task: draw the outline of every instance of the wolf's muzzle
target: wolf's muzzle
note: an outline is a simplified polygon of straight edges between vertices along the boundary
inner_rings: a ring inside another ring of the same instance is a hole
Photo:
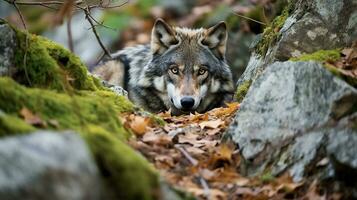
[[[190,97],[183,97],[180,101],[181,105],[183,110],[191,110],[193,107],[195,103],[195,102],[194,98]]]

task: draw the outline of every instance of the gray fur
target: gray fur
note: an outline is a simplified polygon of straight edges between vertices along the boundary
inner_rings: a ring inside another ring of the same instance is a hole
[[[126,48],[113,55],[113,58],[123,63],[128,69],[128,73],[129,79],[127,87],[129,94],[129,98],[136,104],[151,112],[159,112],[171,109],[173,114],[181,114],[186,113],[175,106],[171,99],[173,98],[168,94],[167,87],[168,83],[174,83],[171,76],[168,73],[170,67],[173,64],[179,65],[183,67],[182,76],[188,80],[196,74],[198,66],[203,66],[207,67],[207,78],[198,82],[198,89],[200,89],[204,84],[208,91],[199,97],[195,96],[199,101],[196,108],[190,111],[204,112],[213,108],[224,105],[224,103],[231,100],[234,90],[231,71],[225,60],[224,54],[226,39],[226,35],[222,38],[220,45],[216,47],[211,47],[203,43],[204,39],[208,39],[211,29],[200,29],[172,28],[167,25],[162,26],[163,21],[158,20],[153,29],[152,41],[151,45],[141,45]],[[173,38],[171,43],[168,46],[168,38]],[[213,36],[217,38],[217,30]],[[177,90],[180,86],[175,85]],[[172,35],[162,35],[162,33],[167,34]],[[220,29],[223,26],[221,22]],[[185,94],[179,94],[180,97]],[[155,29],[159,26],[159,30]],[[165,39],[165,41],[160,40]]]

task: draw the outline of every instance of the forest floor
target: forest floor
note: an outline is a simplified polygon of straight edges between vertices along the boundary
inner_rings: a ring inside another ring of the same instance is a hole
[[[194,114],[183,116],[170,116],[169,112],[159,114],[166,122],[164,126],[155,125],[150,118],[146,118],[138,115],[129,114],[122,118],[126,127],[130,129],[135,133],[137,137],[131,140],[129,144],[147,158],[155,167],[166,181],[180,190],[186,191],[192,194],[199,199],[286,199],[325,199],[323,194],[318,189],[316,182],[311,183],[299,182],[295,184],[288,175],[283,175],[276,179],[269,173],[259,177],[248,178],[241,175],[242,170],[240,164],[242,162],[237,146],[225,141],[230,141],[225,139],[224,133],[239,107],[239,103],[233,103],[224,108],[217,108],[204,114]]]

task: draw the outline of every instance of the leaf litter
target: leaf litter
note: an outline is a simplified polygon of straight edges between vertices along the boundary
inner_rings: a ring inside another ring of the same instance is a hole
[[[165,120],[166,124],[161,126],[156,123],[149,117],[145,117],[131,113],[121,117],[125,127],[131,130],[137,136],[129,141],[130,146],[137,150],[152,163],[166,181],[179,190],[185,191],[190,193],[198,199],[222,200],[227,199],[244,199],[248,200],[255,199],[310,199],[314,198],[327,199],[326,196],[319,194],[317,182],[307,181],[295,183],[290,176],[284,174],[279,177],[275,178],[269,174],[263,177],[244,177],[241,173],[241,160],[238,147],[230,142],[223,142],[222,138],[225,131],[231,122],[239,107],[239,103],[230,103],[225,107],[217,108],[203,114],[193,114],[182,116],[172,116],[167,112],[158,114],[161,118]]]

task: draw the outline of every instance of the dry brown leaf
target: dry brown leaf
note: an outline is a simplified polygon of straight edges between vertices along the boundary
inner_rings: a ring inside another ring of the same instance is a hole
[[[246,186],[250,183],[250,179],[242,177],[240,177],[236,180],[235,181],[236,185],[242,187],[242,186]]]
[[[162,145],[170,144],[171,142],[171,137],[170,137],[166,134],[156,134],[152,132],[150,132],[145,134],[144,134],[142,138],[142,141],[146,143]]]
[[[199,148],[193,147],[194,146],[189,146],[184,148],[188,151],[186,152],[188,152],[194,155],[199,155],[205,153],[205,151],[204,151]]]
[[[209,181],[210,180],[217,174],[213,171],[208,169],[202,169],[204,170],[200,170],[200,174],[204,179]]]
[[[304,198],[304,199],[311,200],[326,200],[326,196],[325,195],[321,196],[317,190],[317,180],[314,180],[312,184],[310,186]]]
[[[24,118],[25,122],[31,125],[43,127],[46,127],[46,122],[43,121],[39,116],[35,115],[32,111],[25,107],[20,110],[20,115]]]
[[[206,128],[210,128],[215,129],[224,124],[224,121],[220,120],[222,119],[218,119],[216,120],[210,121],[206,121],[199,123],[200,128],[202,129]]]
[[[144,135],[147,130],[148,126],[150,122],[150,120],[149,118],[145,118],[140,116],[134,116],[133,120],[130,123],[130,127],[134,132],[137,135]]]
[[[226,194],[220,190],[216,189],[210,189],[207,191],[203,189],[197,187],[195,188],[187,188],[187,191],[194,194],[195,196],[204,197],[208,199],[216,200],[221,199],[226,199]],[[209,197],[205,196],[208,195],[205,193],[209,192]]]

